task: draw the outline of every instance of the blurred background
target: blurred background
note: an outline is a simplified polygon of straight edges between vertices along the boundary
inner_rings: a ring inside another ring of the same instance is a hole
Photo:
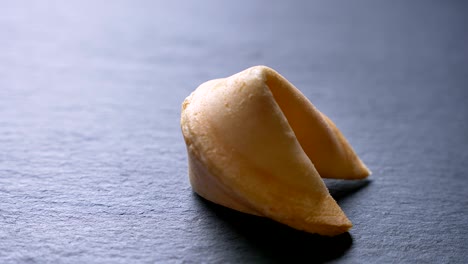
[[[137,263],[141,262],[228,263],[269,262],[294,258],[311,262],[333,260],[349,263],[412,262],[462,263],[468,259],[467,229],[468,203],[466,163],[468,139],[468,4],[463,1],[255,1],[4,1],[0,6],[0,263],[88,262]],[[286,77],[310,99],[313,104],[335,122],[373,173],[369,181],[357,183],[327,182],[332,193],[355,226],[350,233],[335,240],[307,235],[264,220],[230,212],[203,201],[193,194],[187,179],[187,159],[179,126],[180,104],[198,85],[210,79],[228,76],[254,65],[268,65]]]

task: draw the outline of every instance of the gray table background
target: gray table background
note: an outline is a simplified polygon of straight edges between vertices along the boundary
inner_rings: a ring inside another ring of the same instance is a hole
[[[309,263],[328,261],[351,263],[466,263],[468,259],[468,150],[468,4],[462,1],[234,1],[223,3],[214,1],[3,1],[0,7],[0,263],[267,263],[284,261],[291,258]],[[326,238],[299,232],[267,220],[234,212],[206,202],[193,193],[188,182],[185,146],[179,128],[180,105],[185,97],[203,81],[230,75],[258,63],[275,68],[293,83],[323,112],[333,119],[374,174],[368,180],[355,182],[327,181],[333,195],[354,224],[350,233],[334,238]]]

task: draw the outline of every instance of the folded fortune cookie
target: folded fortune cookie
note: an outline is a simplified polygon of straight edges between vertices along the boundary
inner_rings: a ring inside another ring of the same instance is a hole
[[[353,226],[329,193],[321,177],[343,179],[359,179],[366,178],[370,172],[332,121],[316,109],[302,93],[277,72],[265,66],[256,66],[226,78],[213,80],[203,83],[182,103],[181,125],[188,152],[190,182],[194,191],[207,200],[246,213],[267,217],[297,229],[312,233],[331,236],[346,232]]]

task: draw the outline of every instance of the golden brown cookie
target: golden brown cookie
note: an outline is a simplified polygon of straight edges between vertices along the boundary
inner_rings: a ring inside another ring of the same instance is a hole
[[[226,78],[209,81],[199,86],[184,102],[182,107],[181,124],[188,151],[190,181],[195,192],[213,202],[243,212],[270,218],[300,230],[331,236],[348,231],[353,226],[341,209],[330,195],[321,177],[345,179],[363,179],[371,173],[355,153],[348,142],[331,120],[317,110],[303,94],[276,71],[264,66],[256,66]]]

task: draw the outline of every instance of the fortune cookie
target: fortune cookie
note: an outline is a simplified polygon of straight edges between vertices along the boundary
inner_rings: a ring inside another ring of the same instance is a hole
[[[227,78],[211,80],[202,84],[182,103],[181,128],[187,146],[190,182],[194,191],[209,201],[246,213],[270,218],[296,229],[328,236],[338,235],[349,230],[352,224],[330,194],[321,177],[341,179],[359,179],[366,178],[370,172],[332,121],[316,109],[302,93],[277,72],[265,66],[255,66]]]

